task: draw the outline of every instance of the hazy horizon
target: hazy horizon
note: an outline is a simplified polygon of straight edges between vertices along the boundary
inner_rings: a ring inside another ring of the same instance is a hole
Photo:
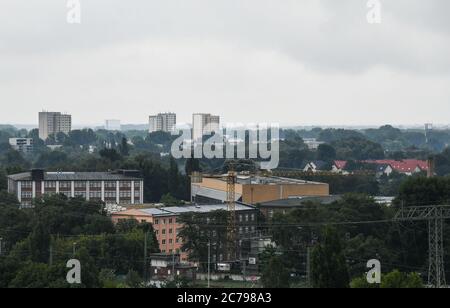
[[[379,126],[386,124],[412,126],[428,123],[450,123],[450,39],[450,2],[446,0],[408,0],[382,1],[382,24],[369,24],[366,19],[368,10],[366,0],[307,0],[303,1],[249,0],[244,2],[237,0],[168,0],[163,2],[152,0],[81,0],[81,24],[67,24],[66,1],[46,0],[35,2],[24,0],[3,0],[0,20],[4,26],[0,28],[0,101],[6,109],[0,115],[0,123],[38,123],[38,112],[44,110],[67,112],[73,116],[74,126],[101,126],[105,119],[118,118],[124,123],[147,123],[149,115],[166,111],[177,112],[178,122],[190,123],[194,112],[219,114],[224,122],[238,123],[261,122],[279,123],[284,126],[356,126],[360,125]]]

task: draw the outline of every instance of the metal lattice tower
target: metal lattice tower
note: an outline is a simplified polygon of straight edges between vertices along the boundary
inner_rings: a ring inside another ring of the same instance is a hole
[[[429,267],[428,274],[428,284],[433,287],[438,288],[442,288],[446,286],[446,282],[444,264],[444,246],[443,231],[444,219],[450,218],[450,206],[446,205],[436,205],[432,206],[407,207],[400,210],[395,217],[395,220],[402,221],[417,221],[426,220],[428,224]]]

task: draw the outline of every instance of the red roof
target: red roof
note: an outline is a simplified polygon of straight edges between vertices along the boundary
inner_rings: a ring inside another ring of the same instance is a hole
[[[428,163],[425,161],[418,160],[412,159],[406,159],[401,161],[389,160],[369,160],[365,162],[370,163],[387,165],[389,165],[396,171],[402,173],[409,173],[413,172],[418,168],[422,171],[427,171],[428,169]]]
[[[335,162],[334,160],[334,165],[339,169],[344,169],[346,167],[347,163],[347,161],[337,160]]]

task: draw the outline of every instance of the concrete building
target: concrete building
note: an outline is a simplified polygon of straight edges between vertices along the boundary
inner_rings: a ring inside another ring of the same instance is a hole
[[[106,120],[105,123],[105,129],[109,131],[121,131],[121,122],[120,120],[116,120],[110,119],[112,120]]]
[[[210,204],[198,206],[177,206],[156,208],[138,209],[129,209],[125,211],[114,213],[111,216],[114,223],[127,220],[134,219],[140,222],[152,223],[158,241],[161,252],[167,254],[180,254],[182,262],[186,262],[188,255],[186,251],[182,251],[182,241],[178,236],[180,231],[184,226],[179,220],[180,215],[187,213],[193,213],[206,214],[220,210],[228,210],[226,204]],[[242,237],[256,231],[258,212],[257,208],[247,205],[236,203],[236,213],[238,232],[238,237]],[[226,256],[212,256],[213,260],[219,261],[223,260]]]
[[[150,133],[160,131],[167,132],[171,132],[173,131],[175,127],[177,122],[176,119],[176,114],[174,113],[159,113],[158,115],[150,116],[149,119],[149,131]]]
[[[9,141],[9,143],[14,150],[24,153],[29,153],[33,152],[33,148],[34,140],[31,138],[10,138]]]
[[[254,205],[264,202],[283,199],[306,196],[329,196],[329,185],[325,183],[314,182],[287,178],[238,175],[235,189],[236,201]],[[211,178],[203,177],[200,183],[191,183],[191,201],[199,204],[215,202],[226,202],[227,198],[227,184],[225,179]]]
[[[72,122],[71,115],[63,114],[59,112],[39,112],[39,138],[45,141],[50,135],[55,134],[55,135],[61,132],[67,134],[71,131]]]
[[[210,135],[213,131],[218,132],[220,128],[220,116],[213,115],[209,114],[198,113],[193,115],[192,127],[193,133],[193,140],[198,141],[196,140],[201,140],[204,135]]]
[[[34,198],[40,197],[46,194],[63,194],[69,197],[81,197],[87,200],[100,200],[109,205],[120,204],[118,205],[139,204],[143,204],[143,181],[138,171],[128,170],[120,170],[113,172],[46,172],[41,169],[35,169],[28,172],[8,176],[8,192],[16,195],[22,206],[30,206]]]

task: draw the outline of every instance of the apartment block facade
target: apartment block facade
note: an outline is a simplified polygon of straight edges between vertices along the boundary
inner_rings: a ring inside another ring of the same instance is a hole
[[[10,138],[9,141],[9,143],[14,150],[24,153],[29,153],[33,152],[34,146],[34,140],[31,138]]]
[[[108,205],[116,204],[120,205],[139,204],[143,204],[143,191],[144,187],[143,180],[140,176],[138,171],[128,170],[120,170],[113,172],[46,172],[41,169],[35,169],[28,172],[8,176],[8,192],[16,195],[22,206],[31,206],[34,198],[38,198],[48,194],[63,194],[70,198],[79,197],[89,200],[96,200],[105,202]]]
[[[149,117],[149,131],[150,133],[159,131],[168,132],[172,132],[176,126],[177,121],[176,118],[176,114],[174,113],[160,113],[156,115],[154,115]]]
[[[72,120],[71,115],[65,114],[58,112],[39,112],[39,138],[43,140],[47,140],[49,136],[53,134],[57,134],[61,132],[67,134],[71,131],[72,124]]]
[[[193,135],[193,140],[196,141],[201,140],[204,135],[210,135],[213,131],[218,132],[220,128],[220,116],[208,114],[198,113],[193,115],[192,125]]]

